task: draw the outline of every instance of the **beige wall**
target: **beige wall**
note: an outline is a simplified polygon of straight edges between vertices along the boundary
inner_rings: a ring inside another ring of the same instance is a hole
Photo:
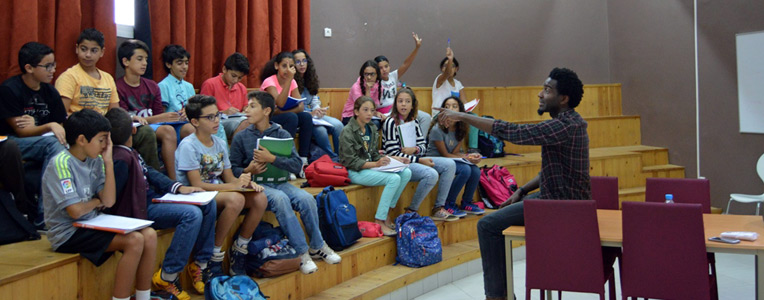
[[[383,54],[390,59],[393,67],[397,68],[414,48],[411,32],[416,31],[424,42],[412,67],[402,79],[410,86],[431,86],[439,70],[440,60],[444,57],[448,37],[461,68],[457,76],[466,86],[540,85],[554,66],[567,66],[575,70],[587,83],[607,83],[609,79],[606,0],[587,0],[565,1],[540,0],[416,1],[393,0],[323,1],[312,1],[311,14],[311,55],[316,63],[322,87],[350,87],[357,77],[362,62]],[[323,29],[330,26],[334,32],[332,38],[323,38]]]

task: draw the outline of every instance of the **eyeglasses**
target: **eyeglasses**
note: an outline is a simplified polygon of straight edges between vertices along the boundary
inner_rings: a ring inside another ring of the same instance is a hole
[[[207,115],[203,115],[198,117],[201,118],[205,118],[210,121],[215,121],[215,120],[220,118],[222,114],[221,112],[216,112],[218,113]]]
[[[53,72],[54,71],[56,67],[56,63],[54,61],[53,63],[49,63],[44,65],[38,65],[35,67],[42,67],[46,69],[46,71],[51,72]]]
[[[374,72],[371,73],[364,73],[362,74],[366,77],[370,77],[375,76],[378,74]]]
[[[308,63],[307,59],[302,59],[300,60],[296,60],[295,63],[297,65],[303,65]]]

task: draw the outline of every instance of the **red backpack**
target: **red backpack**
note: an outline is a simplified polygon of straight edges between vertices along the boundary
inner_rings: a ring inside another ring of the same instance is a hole
[[[484,166],[481,168],[480,185],[480,192],[482,200],[486,208],[495,209],[499,207],[503,203],[509,199],[517,188],[517,185],[514,177],[505,167],[494,165],[491,167]]]
[[[350,181],[346,167],[338,163],[332,161],[329,155],[324,155],[308,165],[304,172],[309,186],[314,187],[337,186],[345,186],[350,184]]]

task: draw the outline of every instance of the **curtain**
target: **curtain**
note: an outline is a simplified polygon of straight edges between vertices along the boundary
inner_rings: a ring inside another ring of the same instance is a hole
[[[167,44],[177,44],[183,46],[192,55],[189,71],[185,79],[193,84],[196,88],[200,88],[203,81],[220,73],[225,59],[234,52],[240,52],[248,58],[250,63],[250,74],[241,82],[248,88],[260,87],[261,80],[259,76],[263,66],[271,57],[280,52],[303,48],[309,51],[310,37],[310,0],[150,0],[149,5],[153,64],[154,80],[159,81],[168,75],[162,66],[161,51]]]
[[[105,53],[98,63],[99,68],[113,75],[116,65],[116,26],[114,22],[114,2],[105,0],[1,0],[0,5],[0,40],[5,42],[0,47],[0,81],[21,73],[18,64],[18,52],[22,45],[31,41],[36,41],[47,45],[54,49],[57,64],[56,77],[60,74],[78,62],[75,52],[75,45],[81,31],[87,28],[93,27],[102,32],[105,38]]]

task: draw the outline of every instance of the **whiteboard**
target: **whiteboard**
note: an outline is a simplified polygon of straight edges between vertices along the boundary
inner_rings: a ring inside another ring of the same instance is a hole
[[[736,34],[737,64],[738,95],[739,101],[739,121],[741,133],[764,133],[764,31]]]

